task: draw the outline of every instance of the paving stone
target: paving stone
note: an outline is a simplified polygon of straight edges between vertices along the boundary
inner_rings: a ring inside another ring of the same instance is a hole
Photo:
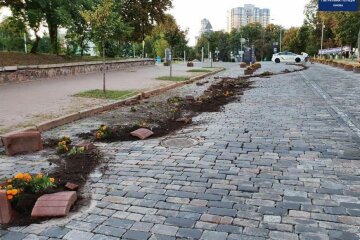
[[[63,227],[59,227],[55,226],[56,227],[52,227],[48,228],[40,233],[40,235],[46,236],[50,238],[61,238],[67,234],[67,233],[71,230]]]
[[[227,239],[228,234],[224,232],[218,232],[205,230],[202,235],[200,239],[209,240],[220,240],[225,239],[223,240]]]
[[[200,238],[202,234],[202,230],[198,229],[184,228],[180,228],[177,233],[176,236],[181,238],[190,239],[200,239]]]
[[[130,133],[132,136],[137,137],[142,140],[146,139],[147,138],[148,138],[154,134],[155,133],[150,130],[145,128],[142,128],[138,129]]]
[[[100,234],[96,234],[90,239],[93,240],[117,240],[118,238],[105,235]]]
[[[143,231],[148,232],[152,228],[154,224],[153,223],[141,222],[135,222],[131,228],[130,230],[137,231]]]
[[[160,224],[156,224],[151,230],[152,233],[158,234],[171,236],[175,236],[179,228],[174,226],[169,226]]]
[[[70,230],[63,238],[63,239],[72,240],[86,240],[91,239],[94,235],[95,234],[87,232],[76,230]]]
[[[210,207],[210,209],[208,211],[209,214],[224,216],[226,216],[235,217],[237,213],[237,210],[232,209],[222,208]]]
[[[144,240],[148,239],[151,235],[150,233],[146,232],[138,231],[134,231],[130,230],[126,232],[123,236],[123,238],[127,239],[136,240]]]
[[[172,225],[180,227],[189,228],[193,227],[195,224],[195,220],[182,218],[170,217],[166,219],[165,224]]]
[[[286,239],[289,240],[297,240],[299,239],[297,234],[291,233],[282,232],[276,231],[270,231],[269,235],[271,239],[282,240]]]
[[[109,236],[117,237],[119,238],[127,231],[124,229],[103,225],[101,225],[94,229],[93,233],[101,234]]]
[[[119,228],[128,229],[133,225],[135,221],[119,219],[117,218],[110,218],[103,223],[103,224],[109,226]]]
[[[9,231],[11,232],[7,232],[5,235],[1,236],[1,239],[4,240],[21,240],[26,237],[27,234],[19,232],[15,232]]]

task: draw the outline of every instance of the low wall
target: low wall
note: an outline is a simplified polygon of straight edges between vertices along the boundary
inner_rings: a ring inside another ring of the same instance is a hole
[[[15,83],[29,81],[44,78],[50,78],[59,76],[63,76],[83,74],[98,72],[101,72],[103,67],[102,62],[98,61],[94,62],[87,62],[65,63],[61,64],[39,65],[18,66],[14,66],[0,67],[0,84]],[[107,61],[106,65],[107,71],[115,71],[125,69],[132,67],[149,65],[153,65],[155,64],[154,60],[150,59],[143,59],[141,60],[129,60]]]

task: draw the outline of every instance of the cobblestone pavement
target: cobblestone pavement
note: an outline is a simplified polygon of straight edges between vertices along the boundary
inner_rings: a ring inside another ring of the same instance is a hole
[[[225,105],[223,112],[202,114],[194,119],[194,124],[166,137],[184,137],[195,139],[198,144],[187,148],[165,148],[160,143],[163,139],[105,144],[99,145],[109,160],[108,169],[104,174],[94,172],[89,181],[92,191],[92,206],[85,212],[75,215],[71,219],[57,220],[37,225],[0,230],[0,239],[204,239],[209,240],[234,239],[301,239],[360,239],[360,187],[359,136],[357,130],[359,123],[359,76],[352,73],[315,64],[306,71],[256,79],[252,89],[245,92],[241,100]],[[75,128],[93,124],[98,125],[100,117],[82,121],[48,132],[48,135],[61,134]],[[237,75],[239,70],[233,68],[220,75]],[[2,157],[11,168],[10,158]],[[41,155],[31,156],[34,160],[41,159]]]

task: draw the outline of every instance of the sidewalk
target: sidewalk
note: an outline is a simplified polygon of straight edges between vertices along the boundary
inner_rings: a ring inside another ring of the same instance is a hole
[[[73,94],[87,90],[94,89],[102,89],[102,73],[63,77],[54,79],[45,79],[24,83],[0,86],[0,134],[11,130],[23,128],[29,126],[64,115],[77,112],[87,108],[98,106],[111,102],[111,100],[91,99],[86,98],[72,97]],[[156,80],[156,77],[169,75],[169,68],[158,65],[138,68],[133,68],[118,72],[108,72],[106,79],[106,86],[108,90],[134,90],[141,91],[156,88],[165,85],[171,84],[173,82]],[[183,64],[173,64],[173,76],[193,76],[200,73],[187,73],[188,68]],[[202,67],[202,63],[197,63],[195,67]]]

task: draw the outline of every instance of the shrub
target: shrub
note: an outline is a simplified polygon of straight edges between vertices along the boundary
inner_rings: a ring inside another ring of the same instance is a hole
[[[98,139],[99,140],[108,138],[111,134],[111,131],[109,127],[105,125],[101,125],[97,130],[95,134],[96,139]]]

